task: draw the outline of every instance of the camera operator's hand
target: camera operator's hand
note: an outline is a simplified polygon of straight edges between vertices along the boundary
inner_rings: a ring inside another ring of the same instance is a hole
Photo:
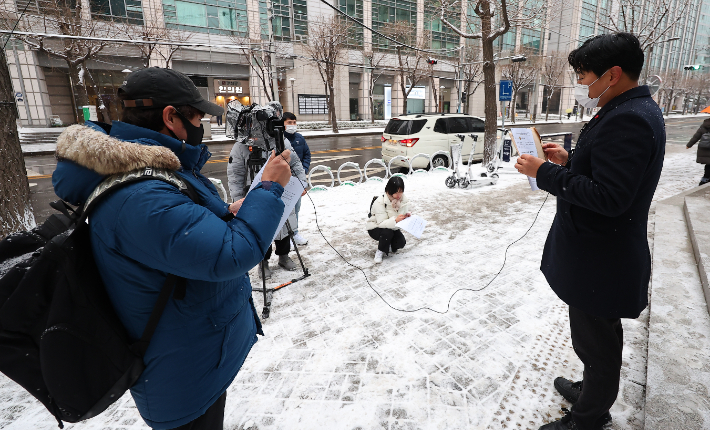
[[[269,159],[262,175],[262,181],[267,181],[276,182],[285,187],[291,179],[291,170],[288,161],[290,158],[290,150],[286,150],[277,156],[273,150],[271,156]]]

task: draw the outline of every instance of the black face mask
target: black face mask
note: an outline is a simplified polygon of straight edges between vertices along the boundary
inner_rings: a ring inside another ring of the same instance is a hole
[[[185,143],[192,146],[199,146],[202,142],[204,133],[204,129],[202,124],[198,127],[195,126],[178,111],[174,110],[181,119],[184,127],[187,133],[187,138],[185,139]]]

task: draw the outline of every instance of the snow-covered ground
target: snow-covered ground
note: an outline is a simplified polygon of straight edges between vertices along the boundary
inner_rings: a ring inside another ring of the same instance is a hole
[[[449,189],[444,186],[445,172],[419,173],[404,180],[412,211],[429,221],[421,240],[406,233],[407,247],[377,265],[373,261],[376,244],[365,232],[365,220],[372,197],[383,192],[384,184],[376,181],[309,193],[314,203],[304,197],[300,218],[300,232],[311,242],[300,250],[313,276],[275,292],[270,318],[264,322],[265,337],[259,339],[228,392],[225,429],[533,429],[562,415],[559,408],[571,406],[553,389],[552,380],[557,376],[580,379],[582,368],[571,347],[566,306],[551,291],[539,269],[542,248],[555,211],[555,199],[529,189],[528,181],[507,164],[497,185],[471,190]],[[624,364],[620,395],[612,411],[614,429],[642,429],[648,314],[646,310],[638,320],[625,320]],[[0,375],[0,429],[54,429],[57,422],[13,382]],[[694,163],[695,153],[670,145],[656,199],[668,197],[696,185],[703,167]],[[117,430],[146,428],[128,394],[99,417],[69,428]],[[275,286],[300,274],[276,268],[268,285]],[[442,313],[430,311],[405,312],[425,306]],[[261,295],[254,293],[257,309],[261,310]],[[257,287],[261,282],[253,269],[252,282]]]

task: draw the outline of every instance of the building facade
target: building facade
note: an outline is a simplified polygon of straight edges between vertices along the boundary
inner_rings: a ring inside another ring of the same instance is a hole
[[[287,111],[292,111],[302,120],[326,120],[328,94],[319,73],[303,44],[308,42],[309,25],[331,18],[336,12],[318,0],[273,0],[271,20],[268,0],[79,0],[91,18],[107,25],[120,24],[137,34],[141,28],[158,29],[163,37],[184,44],[179,47],[157,46],[147,64],[163,67],[167,65],[189,76],[205,97],[223,106],[235,99],[245,104],[268,102],[268,87],[258,65],[274,59],[276,66],[277,97]],[[442,23],[432,3],[424,0],[332,0],[332,5],[376,31],[386,34],[396,22],[408,25],[417,40],[425,38],[438,61],[408,94],[406,112],[395,48],[391,42],[366,28],[355,26],[349,35],[349,48],[343,52],[336,67],[334,99],[337,117],[342,120],[386,119],[405,113],[456,112],[457,108],[475,115],[484,115],[482,86],[468,99],[469,107],[459,103],[459,77],[457,68],[462,46],[474,46],[479,42],[462,39]],[[44,127],[54,124],[70,124],[81,120],[82,109],[72,95],[72,83],[65,61],[26,48],[19,40],[11,40],[6,51],[22,125]],[[497,56],[502,57],[523,49],[530,55],[544,57],[555,52],[565,54],[591,35],[606,32],[611,18],[618,15],[619,0],[568,0],[565,11],[554,18],[546,29],[513,28],[496,41]],[[684,11],[673,12],[682,14],[681,21],[666,38],[646,53],[650,69],[657,73],[680,69],[685,64],[706,63],[710,41],[710,10],[706,0],[690,0],[692,5]],[[146,60],[142,50],[132,44],[111,44],[86,63],[94,84],[87,86],[91,105],[98,106],[102,100],[113,120],[119,118],[121,107],[115,93],[129,72],[143,68]],[[513,109],[522,112],[542,114],[550,103],[550,113],[564,113],[575,105],[572,88],[575,76],[568,69],[563,87],[549,98],[542,76],[521,91]],[[29,13],[41,14],[41,0],[2,0],[6,10],[17,11],[28,7]],[[269,36],[273,37],[275,54],[267,58],[249,55],[249,48],[267,49]],[[453,12],[446,18],[457,24],[472,10],[465,0],[460,11]],[[382,57],[373,71],[363,53],[376,51]]]

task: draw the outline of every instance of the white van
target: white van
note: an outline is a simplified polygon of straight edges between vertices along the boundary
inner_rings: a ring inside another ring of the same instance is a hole
[[[397,156],[403,156],[411,160],[417,154],[423,153],[430,156],[439,151],[443,151],[450,155],[449,146],[453,143],[461,143],[461,139],[457,135],[464,135],[462,151],[462,160],[466,163],[472,150],[473,160],[479,161],[483,160],[484,137],[484,119],[464,114],[414,114],[399,116],[390,120],[385,129],[381,138],[382,144],[382,157],[385,163],[389,163],[391,159]],[[431,159],[434,167],[448,167],[448,160],[446,156],[440,154]],[[412,161],[412,168],[428,168],[428,160],[423,157],[418,157]],[[393,162],[391,166],[404,167],[409,167],[406,161],[399,159]]]

